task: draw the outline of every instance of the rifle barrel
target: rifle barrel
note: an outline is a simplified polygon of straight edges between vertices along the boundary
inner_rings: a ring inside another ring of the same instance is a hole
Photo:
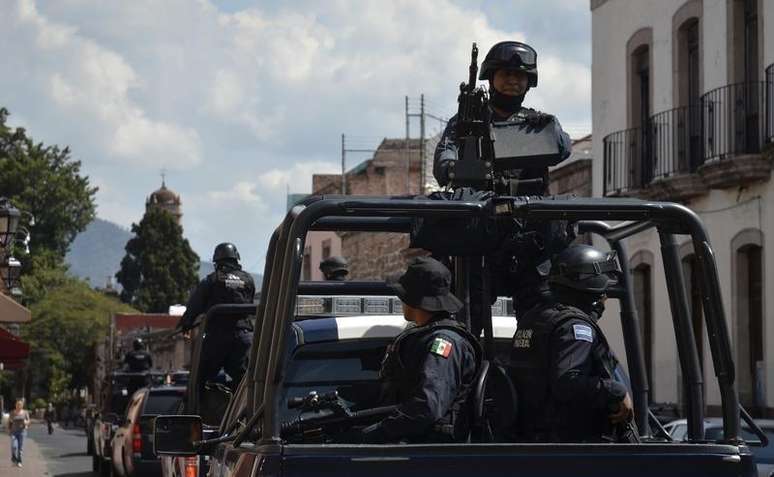
[[[471,63],[469,67],[469,79],[467,87],[469,93],[471,93],[475,90],[476,78],[478,71],[477,57],[478,53],[478,49],[475,41],[472,45],[471,58]]]

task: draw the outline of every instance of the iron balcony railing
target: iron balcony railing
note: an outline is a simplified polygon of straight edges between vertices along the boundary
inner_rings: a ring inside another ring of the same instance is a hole
[[[774,143],[774,64],[771,64],[765,69],[766,77],[766,143]]]
[[[774,63],[766,68],[766,81],[732,84],[709,91],[701,97],[699,104],[676,108],[656,114],[650,117],[644,127],[632,128],[612,133],[603,138],[604,170],[604,195],[629,194],[646,186],[653,180],[679,174],[694,173],[704,163],[726,159],[735,155],[760,153],[764,144],[774,143]]]
[[[632,128],[608,134],[603,140],[604,156],[604,195],[626,194],[636,190],[646,184],[651,180],[647,176],[644,158],[645,152],[643,147],[648,141],[643,139],[643,133],[648,129]]]
[[[703,117],[703,140],[704,162],[722,160],[734,155],[759,153],[766,137],[766,81],[731,84],[707,92],[701,98]]]
[[[677,174],[694,173],[703,162],[702,141],[702,122],[701,105],[695,105],[679,107],[653,115],[649,120],[653,169],[652,179],[666,178]]]

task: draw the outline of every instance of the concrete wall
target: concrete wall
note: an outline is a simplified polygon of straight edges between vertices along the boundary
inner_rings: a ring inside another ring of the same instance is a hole
[[[637,1],[633,0],[611,0],[604,2],[592,2],[592,48],[593,192],[596,197],[603,194],[603,139],[607,134],[628,128],[627,103],[627,42],[641,28],[651,28],[653,40],[651,62],[652,100],[651,113],[658,113],[675,107],[675,81],[673,55],[673,16],[687,1],[681,0]],[[766,252],[773,247],[774,225],[774,186],[769,180],[761,183],[731,189],[713,190],[685,204],[699,214],[708,229],[716,254],[726,317],[732,341],[735,345],[740,342],[736,321],[738,298],[735,294],[736,251],[731,247],[739,245],[737,238],[746,230],[753,229],[762,232],[764,291],[764,350],[766,397],[767,406],[774,407],[774,358],[768,350],[774,343],[774,322],[768,316],[765,297],[774,293],[774,263],[774,254]],[[627,240],[630,256],[649,254],[653,257],[652,307],[654,319],[653,355],[654,359],[654,400],[660,402],[676,402],[680,395],[680,374],[657,234],[653,232]],[[731,83],[728,33],[730,0],[705,0],[700,3],[702,15],[700,22],[701,75],[702,93]],[[761,71],[774,60],[774,1],[760,0],[759,29],[762,35]],[[708,343],[705,336],[704,350],[705,378],[708,405],[713,406],[721,404],[714,377]],[[611,303],[603,325],[611,334],[613,345],[621,357],[623,349],[620,327],[612,315],[617,311],[616,303]],[[747,351],[736,345],[736,350]],[[685,245],[686,254],[691,246]]]

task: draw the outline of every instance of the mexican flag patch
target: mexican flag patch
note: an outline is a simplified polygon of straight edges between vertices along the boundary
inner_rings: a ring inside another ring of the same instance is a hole
[[[430,352],[446,358],[451,354],[452,348],[452,343],[442,338],[437,338],[433,341]]]

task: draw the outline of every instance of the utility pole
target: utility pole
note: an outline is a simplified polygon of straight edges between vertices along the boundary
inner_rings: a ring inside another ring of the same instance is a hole
[[[407,194],[410,194],[410,186],[411,182],[410,175],[410,165],[411,161],[410,148],[410,126],[409,103],[409,98],[407,94],[405,97],[405,121],[406,135],[405,139],[406,161],[406,184],[407,188],[406,190]]]
[[[420,171],[419,194],[425,194],[425,189],[426,162],[425,155],[425,107],[424,94],[422,93],[420,97],[420,136],[419,147]]]
[[[341,180],[342,188],[341,192],[343,196],[347,194],[346,189],[346,152],[369,153],[375,153],[377,149],[371,149],[349,148],[346,147],[346,136],[342,132],[341,139],[341,152],[342,182]]]
[[[341,194],[344,195],[346,194],[346,155],[345,138],[345,134],[342,133],[341,138]]]
[[[410,118],[414,117],[418,117],[420,121],[419,152],[420,167],[419,188],[418,193],[422,195],[425,191],[425,180],[426,172],[425,157],[426,153],[425,148],[426,133],[425,126],[425,117],[430,115],[426,113],[425,106],[424,94],[420,94],[420,109],[419,113],[409,113],[408,95],[406,98],[406,107],[405,111],[406,127],[406,148],[408,168],[407,177],[407,190],[410,183],[410,151],[409,128]]]

